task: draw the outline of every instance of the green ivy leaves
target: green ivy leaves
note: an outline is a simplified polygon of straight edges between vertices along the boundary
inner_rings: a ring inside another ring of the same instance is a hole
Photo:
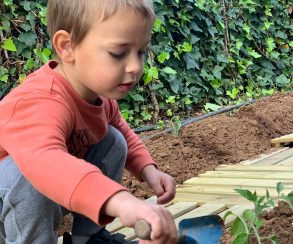
[[[17,49],[14,43],[12,38],[10,38],[6,40],[3,45],[1,45],[2,48],[9,51],[16,52],[17,50]]]
[[[253,98],[271,94],[278,90],[290,90],[293,86],[292,21],[289,17],[287,7],[289,1],[275,0],[236,0],[226,1],[204,0],[153,0],[157,16],[154,24],[151,49],[144,69],[144,73],[139,88],[135,89],[119,104],[123,104],[123,113],[130,123],[137,124],[149,121],[155,110],[159,109],[161,116],[170,116],[170,111],[174,114],[181,110],[191,109],[200,104],[207,104],[206,110],[212,110],[216,107],[209,104],[220,106],[236,102],[242,99]],[[27,74],[49,60],[53,58],[52,47],[46,32],[46,0],[33,1],[27,0],[20,0],[17,5],[13,0],[3,0],[1,4],[0,23],[0,29],[3,33],[0,45],[12,62],[7,62],[5,55],[0,57],[0,91],[5,87],[5,83],[11,78],[21,81]],[[166,103],[167,98],[176,97],[174,104]]]
[[[182,107],[184,97],[190,97],[193,105],[195,105],[204,99],[209,99],[210,102],[216,102],[222,105],[241,99],[257,97],[270,94],[276,90],[291,89],[293,83],[292,76],[292,45],[288,37],[292,35],[292,27],[285,4],[281,1],[252,0],[230,1],[224,1],[202,0],[197,1],[189,0],[171,1],[164,5],[162,1],[155,1],[158,15],[154,28],[153,49],[155,60],[155,65],[159,70],[159,79],[164,85],[164,92],[158,94],[158,99],[162,100],[169,95],[180,95],[177,100],[178,108]],[[176,74],[169,75],[161,71],[167,67],[176,70]]]

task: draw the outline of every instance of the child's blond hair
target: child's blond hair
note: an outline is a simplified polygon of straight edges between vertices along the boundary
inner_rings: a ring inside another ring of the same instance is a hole
[[[74,45],[78,45],[84,39],[92,25],[95,21],[101,22],[113,15],[117,10],[121,10],[129,8],[133,9],[152,21],[153,21],[155,17],[152,0],[48,0],[47,22],[48,24],[48,33],[51,39],[58,30],[64,30],[71,34],[71,40]]]

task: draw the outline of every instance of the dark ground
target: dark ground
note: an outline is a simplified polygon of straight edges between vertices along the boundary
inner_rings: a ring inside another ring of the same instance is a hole
[[[172,133],[162,134],[157,137],[144,141],[161,170],[169,174],[175,178],[178,184],[201,173],[215,169],[218,165],[225,164],[235,164],[241,161],[252,158],[264,153],[276,150],[271,144],[271,139],[287,134],[293,133],[293,93],[284,93],[261,99],[255,103],[229,113],[218,115],[191,124],[181,128],[179,137],[175,137]],[[281,243],[293,243],[293,234],[292,211],[287,215],[281,214],[280,207],[277,207],[267,215],[264,228],[262,228],[262,232],[268,234],[277,234]],[[140,198],[147,198],[154,195],[143,182],[142,184],[126,172],[123,178],[123,184],[128,188],[130,192]],[[64,229],[68,229],[71,223],[71,218],[67,217],[57,233],[61,234]],[[155,132],[148,132],[150,133],[140,134],[141,139]]]

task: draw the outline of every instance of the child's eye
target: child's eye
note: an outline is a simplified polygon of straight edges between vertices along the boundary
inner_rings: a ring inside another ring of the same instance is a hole
[[[119,53],[115,53],[109,52],[109,53],[113,58],[118,59],[122,59],[125,55],[126,53],[125,52]]]
[[[143,51],[139,51],[138,54],[140,56],[145,56],[147,51],[148,50],[141,50]]]

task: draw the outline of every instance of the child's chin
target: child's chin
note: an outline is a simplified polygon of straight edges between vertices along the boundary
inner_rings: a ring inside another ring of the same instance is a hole
[[[125,98],[127,94],[127,92],[123,93],[122,93],[114,95],[110,97],[108,97],[112,99],[119,100]]]
[[[127,93],[126,94],[115,99],[117,100],[124,99],[126,97]]]

